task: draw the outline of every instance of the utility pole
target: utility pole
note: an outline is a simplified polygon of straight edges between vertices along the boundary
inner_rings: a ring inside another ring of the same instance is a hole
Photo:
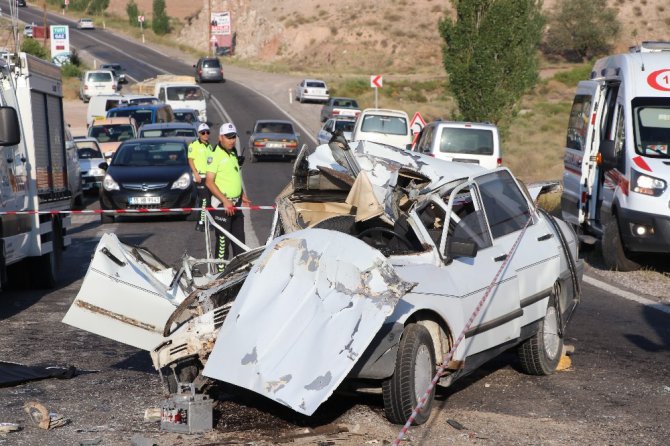
[[[47,17],[47,9],[46,0],[45,0],[43,4],[43,14],[44,32],[43,45],[46,49],[47,41],[47,33],[49,32],[48,28]]]

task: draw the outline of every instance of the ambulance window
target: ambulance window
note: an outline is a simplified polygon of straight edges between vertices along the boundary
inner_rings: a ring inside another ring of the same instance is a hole
[[[615,133],[614,137],[615,147],[615,153],[617,160],[617,167],[621,172],[625,172],[625,158],[624,154],[625,148],[625,131],[623,109],[622,105],[618,105],[617,109],[617,113]]]
[[[670,158],[670,106],[665,98],[636,98],[632,101],[633,107],[633,127],[636,152],[641,155],[652,157],[666,158]]]
[[[610,84],[607,89],[605,101],[605,105],[603,108],[603,115],[600,122],[600,136],[601,140],[613,140],[614,138],[613,130],[614,120],[614,113],[616,105],[616,101],[619,89],[619,84]]]
[[[569,119],[569,123],[567,135],[566,147],[574,150],[583,151],[585,146],[585,141],[592,104],[592,96],[588,95],[577,95],[574,100]]]

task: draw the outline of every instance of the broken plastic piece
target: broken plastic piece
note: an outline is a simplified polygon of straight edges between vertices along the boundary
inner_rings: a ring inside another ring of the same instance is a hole
[[[467,428],[457,421],[452,419],[448,419],[447,422],[449,425],[458,430],[464,430]]]
[[[20,425],[16,423],[7,422],[4,422],[0,423],[0,433],[6,433],[20,430]]]
[[[63,426],[70,421],[58,413],[49,412],[45,406],[38,402],[32,401],[25,403],[24,408],[25,412],[29,414],[31,421],[40,428],[48,430]]]

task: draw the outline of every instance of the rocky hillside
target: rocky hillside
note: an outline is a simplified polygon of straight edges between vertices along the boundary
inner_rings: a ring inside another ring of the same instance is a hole
[[[278,1],[256,0],[198,0],[191,2],[180,0],[166,0],[168,15],[177,19],[184,25],[176,38],[181,42],[205,51],[207,47],[207,9],[210,1],[214,12],[231,11],[234,29],[237,33],[237,54],[242,57],[264,63],[279,63],[293,70],[351,73],[370,73],[375,72],[416,74],[429,73],[441,65],[441,41],[437,29],[437,22],[446,14],[452,14],[451,3],[443,0],[385,0],[374,2],[362,2],[358,0],[284,0]],[[641,40],[670,40],[670,3],[666,0],[608,0],[608,4],[618,10],[623,29],[617,44],[617,50],[623,51]],[[109,12],[125,17],[126,0],[110,2]],[[141,12],[151,17],[152,0],[135,0]],[[557,4],[558,0],[544,0],[544,6],[548,11]]]

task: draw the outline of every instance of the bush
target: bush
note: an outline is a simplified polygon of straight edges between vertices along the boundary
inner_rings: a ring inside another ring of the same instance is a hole
[[[157,35],[164,35],[170,32],[169,18],[166,13],[165,4],[165,0],[153,0],[153,19],[151,24],[153,32]]]
[[[67,78],[72,77],[77,78],[81,76],[82,72],[80,68],[76,65],[71,63],[66,63],[68,64],[63,64],[61,67],[61,74],[63,78]]]
[[[140,16],[139,10],[137,5],[134,0],[130,0],[126,7],[126,12],[128,17],[128,21],[130,25],[135,27],[139,27],[138,16]]]
[[[22,42],[20,50],[22,51],[40,58],[46,60],[48,59],[48,53],[47,49],[40,44],[38,40],[31,38],[27,38]]]
[[[569,87],[576,86],[579,81],[585,80],[589,79],[592,68],[591,64],[585,64],[574,68],[568,71],[557,73],[553,78]]]

